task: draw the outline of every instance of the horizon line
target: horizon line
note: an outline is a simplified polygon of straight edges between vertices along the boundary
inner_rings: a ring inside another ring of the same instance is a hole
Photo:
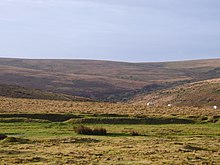
[[[82,58],[31,58],[15,57],[1,57],[0,55],[0,59],[10,59],[27,60],[65,60],[82,61],[97,61],[110,62],[127,63],[161,63],[178,62],[182,62],[193,61],[197,61],[214,60],[220,60],[220,58],[202,58],[194,59],[172,60],[156,61],[126,61],[120,60],[122,61],[118,60],[104,59],[98,59]]]

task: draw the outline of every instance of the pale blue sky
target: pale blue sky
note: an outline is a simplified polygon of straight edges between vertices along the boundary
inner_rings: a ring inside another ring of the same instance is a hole
[[[100,59],[122,61],[165,61],[211,58],[216,58],[220,57],[220,0],[0,0],[0,57],[33,58],[90,59]]]

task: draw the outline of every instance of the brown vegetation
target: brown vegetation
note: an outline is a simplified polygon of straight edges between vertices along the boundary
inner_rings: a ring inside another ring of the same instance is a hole
[[[13,98],[21,98],[36,99],[51,100],[55,100],[72,101],[93,101],[92,99],[80,97],[78,96],[74,96],[57,93],[47,92],[41,90],[26,88],[13,85],[6,85],[0,84],[0,96],[8,97]]]
[[[33,88],[76,96],[80,96],[93,98],[97,98],[101,100],[111,100],[116,96],[124,97],[124,93],[129,93],[142,88],[147,85],[156,84],[163,82],[177,82],[183,80],[195,81],[220,77],[219,67],[220,63],[220,59],[191,61],[158,63],[131,63],[115,62],[103,61],[81,60],[34,60],[12,59],[0,59],[0,83],[3,84],[17,85],[30,88]]]
[[[92,129],[86,126],[81,125],[79,126],[74,127],[74,131],[78,134],[91,135],[105,135],[107,134],[107,130],[103,128],[96,128]]]
[[[220,109],[215,110],[211,107],[203,108],[187,107],[177,107],[175,106],[171,107],[163,106],[159,107],[153,106],[155,107],[149,107],[145,105],[139,105],[120,103],[110,103],[88,102],[84,102],[64,101],[44,100],[24,99],[10,98],[0,97],[0,113],[44,113],[42,114],[58,113],[89,114],[113,114],[122,115],[145,116],[153,116],[180,115],[186,115],[215,116],[220,115]]]
[[[140,136],[140,134],[136,131],[132,131],[131,134],[133,136]]]
[[[145,104],[145,105],[149,102],[153,102],[155,105],[162,106],[172,103],[175,106],[184,106],[205,107],[210,107],[210,108],[216,105],[220,107],[220,79],[209,79],[211,80],[200,81],[183,85],[178,86],[174,88],[163,90],[161,90],[148,94],[137,95],[131,102],[137,104],[137,105],[141,104]]]

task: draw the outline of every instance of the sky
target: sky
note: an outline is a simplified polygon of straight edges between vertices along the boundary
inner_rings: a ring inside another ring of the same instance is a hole
[[[0,57],[46,59],[93,59],[134,62],[165,61],[216,58],[220,57],[220,0],[0,0]]]

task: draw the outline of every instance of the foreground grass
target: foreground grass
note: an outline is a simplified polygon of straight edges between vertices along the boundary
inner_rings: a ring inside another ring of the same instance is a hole
[[[220,164],[220,124],[179,124],[157,125],[132,125],[94,124],[86,125],[91,128],[102,127],[107,129],[109,135],[105,136],[77,135],[74,131],[75,124],[65,123],[39,123],[35,122],[29,123],[18,122],[16,123],[0,123],[0,133],[4,133],[11,137],[16,137],[21,140],[16,142],[12,142],[7,139],[0,141],[0,164],[203,164]],[[131,131],[136,131],[142,136],[131,136]]]
[[[186,107],[149,107],[142,105],[84,102],[59,101],[20,99],[15,99],[0,97],[0,132],[9,136],[9,138],[0,141],[0,164],[55,164],[135,164],[220,164],[220,111],[211,109]],[[83,124],[91,128],[102,127],[107,129],[108,134],[105,136],[77,135],[74,131],[74,127],[76,123]],[[138,133],[141,136],[132,136],[133,131]],[[163,124],[167,121],[174,124]],[[192,122],[205,124],[189,124]],[[10,137],[16,137],[16,140],[10,139]],[[149,123],[159,125],[145,125]],[[187,119],[187,125],[184,119]]]

